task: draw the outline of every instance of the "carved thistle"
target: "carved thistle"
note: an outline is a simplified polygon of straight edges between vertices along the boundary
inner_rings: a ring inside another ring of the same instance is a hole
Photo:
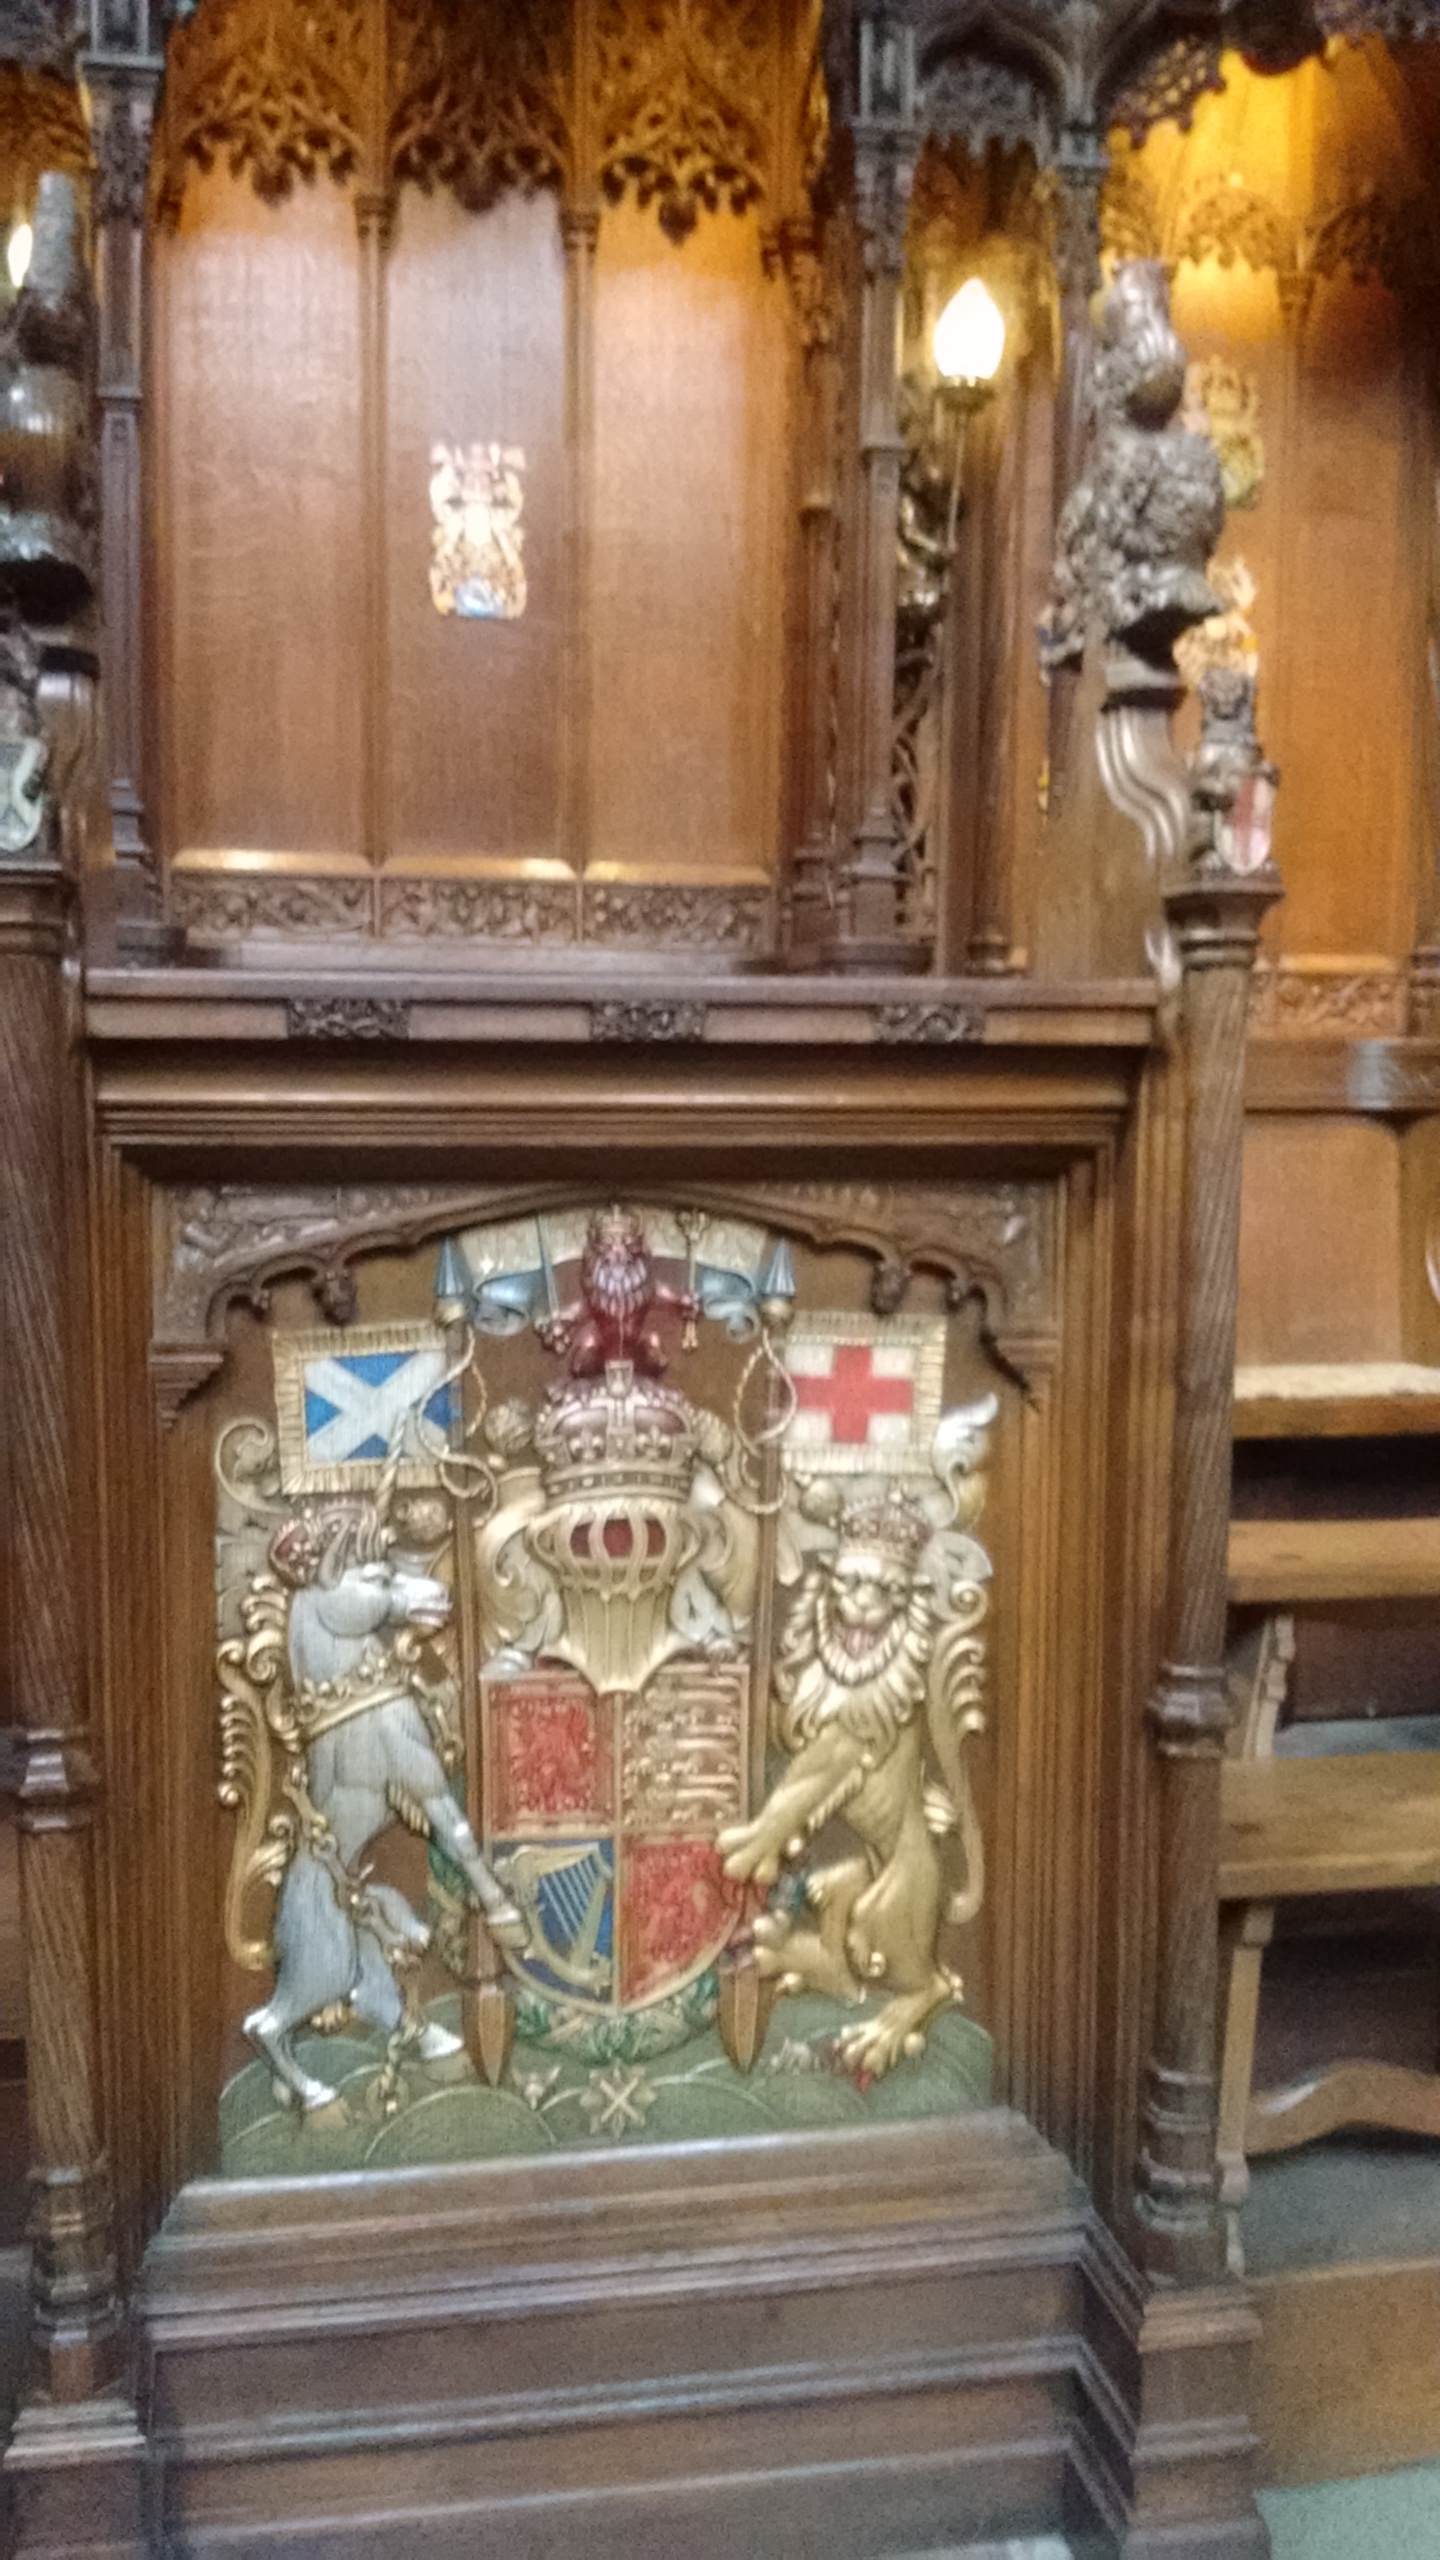
[[[423,939],[477,939],[530,945],[574,943],[578,937],[578,890],[571,879],[468,880],[450,878],[392,878],[380,882],[380,924],[384,936]]]
[[[583,939],[588,942],[611,945],[671,945],[693,949],[714,948],[749,953],[764,949],[774,924],[771,890],[762,886],[710,886],[647,882],[586,881],[583,890]]]
[[[1377,968],[1354,962],[1262,962],[1255,967],[1250,986],[1249,1027],[1252,1037],[1271,1038],[1371,1039],[1400,1037],[1407,1028],[1408,986],[1403,969]]]

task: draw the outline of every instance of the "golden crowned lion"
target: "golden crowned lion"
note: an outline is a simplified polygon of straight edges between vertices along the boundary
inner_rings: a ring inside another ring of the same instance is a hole
[[[936,1955],[939,1927],[974,1917],[983,1893],[982,1845],[963,1763],[963,1741],[984,1727],[980,1702],[988,1563],[967,1531],[984,1492],[978,1468],[955,1524],[937,1532],[921,1506],[895,1490],[835,1507],[835,1543],[808,1563],[788,1616],[775,1671],[777,1734],[791,1761],[755,1819],[722,1831],[718,1843],[729,1877],[768,1886],[838,1816],[855,1836],[856,1850],[808,1872],[798,1908],[765,1913],[755,1923],[758,1964],[785,1991],[808,1990],[855,2003],[884,1988],[890,1995],[879,2013],[844,2030],[839,2045],[849,2067],[877,2075],[922,2047],[930,2021],[960,1988]],[[938,1842],[959,1833],[966,1867],[963,1890],[946,1897]]]

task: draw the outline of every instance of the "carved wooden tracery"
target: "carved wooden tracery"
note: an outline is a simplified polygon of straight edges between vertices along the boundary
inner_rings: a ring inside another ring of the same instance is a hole
[[[592,14],[550,0],[521,9],[496,0],[212,0],[205,1],[171,39],[162,147],[161,205],[173,218],[183,196],[186,168],[224,162],[271,201],[319,173],[365,186],[446,186],[468,210],[481,211],[508,188],[552,187],[580,206],[634,192],[680,240],[704,211],[762,205],[780,222],[794,126],[815,127],[815,8],[802,0],[785,9],[784,78],[772,78],[774,11],[762,0],[737,13],[716,0],[604,0]]]
[[[410,1249],[477,1220],[532,1215],[570,1200],[572,1189],[555,1183],[520,1187],[400,1184],[335,1187],[205,1186],[157,1195],[151,1371],[159,1410],[167,1422],[223,1363],[227,1312],[239,1303],[265,1313],[275,1284],[294,1275],[307,1278],[322,1314],[333,1324],[348,1323],[356,1308],[355,1263],[370,1253]],[[690,1183],[685,1198],[718,1215],[761,1215],[778,1228],[823,1248],[851,1247],[872,1260],[872,1301],[893,1314],[921,1270],[942,1277],[952,1307],[977,1298],[985,1331],[1007,1359],[1049,1335],[1054,1323],[1054,1220],[1052,1195],[1044,1183],[966,1184],[939,1192],[882,1183],[815,1182],[728,1190]],[[905,1029],[899,1037],[949,1036]]]

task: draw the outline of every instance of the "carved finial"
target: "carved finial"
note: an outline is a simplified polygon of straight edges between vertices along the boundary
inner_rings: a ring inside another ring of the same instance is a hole
[[[1242,878],[1268,876],[1278,770],[1265,756],[1256,727],[1256,680],[1253,672],[1210,666],[1200,679],[1201,737],[1191,761],[1192,795],[1205,829],[1205,841],[1198,858],[1199,869]]]

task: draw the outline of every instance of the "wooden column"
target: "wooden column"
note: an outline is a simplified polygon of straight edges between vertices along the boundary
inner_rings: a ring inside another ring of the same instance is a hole
[[[390,179],[388,139],[389,69],[388,15],[385,0],[373,0],[368,12],[364,156],[354,202],[360,251],[359,318],[364,701],[362,715],[361,796],[362,847],[367,860],[377,874],[389,850],[389,658],[387,512],[388,432],[388,255],[397,216],[396,191]]]
[[[142,2446],[122,2385],[127,2344],[117,2279],[110,2179],[103,2145],[94,1814],[98,1783],[86,1723],[83,1606],[92,1581],[80,1532],[75,1434],[85,1350],[78,1331],[84,1302],[78,1095],[69,988],[62,970],[72,893],[57,863],[38,859],[0,865],[0,1094],[3,1098],[3,1159],[0,1163],[0,1348],[6,1384],[8,1705],[21,1735],[18,1798],[23,1929],[27,1962],[27,2057],[31,2204],[31,2373],[5,2466],[13,2493],[19,2554],[84,2551],[103,2520],[106,2553],[142,2551]]]
[[[974,821],[970,852],[969,932],[959,949],[953,927],[949,941],[954,964],[978,974],[1008,974],[1015,966],[1015,744],[1019,693],[1029,671],[1025,651],[1034,646],[1030,632],[1021,633],[1024,608],[1024,478],[1027,405],[1025,381],[1018,368],[995,402],[979,410],[972,423],[966,469],[973,565],[966,589],[976,765],[967,794]],[[952,613],[950,629],[957,680],[961,674],[960,634]],[[964,885],[956,882],[951,891],[952,906]]]
[[[578,880],[583,875],[589,855],[591,824],[591,729],[593,621],[594,363],[595,266],[600,222],[598,203],[565,204],[559,218],[565,259],[565,309],[566,603],[564,676],[561,702],[562,848]]]
[[[1055,255],[1059,302],[1059,368],[1055,399],[1052,457],[1052,520],[1056,527],[1082,468],[1091,428],[1091,383],[1093,348],[1091,298],[1101,282],[1099,200],[1109,161],[1104,142],[1090,123],[1068,127],[1055,160],[1058,195]],[[1050,674],[1047,764],[1047,812],[1056,818],[1063,807],[1068,779],[1071,731],[1079,669],[1064,664]]]
[[[1440,1029],[1440,414],[1440,334],[1428,302],[1412,295],[1404,302],[1410,379],[1407,409],[1410,420],[1408,470],[1414,540],[1423,547],[1426,569],[1423,621],[1415,635],[1426,676],[1416,690],[1418,794],[1417,837],[1420,849],[1415,881],[1415,938],[1409,965],[1407,1030],[1413,1035],[1433,1038]]]
[[[579,883],[588,863],[592,836],[593,612],[594,559],[596,263],[601,215],[597,160],[595,74],[595,0],[573,0],[570,103],[572,159],[559,218],[565,265],[564,447],[565,455],[565,553],[564,652],[560,705],[561,849]]]
[[[84,66],[91,107],[96,170],[93,197],[95,276],[99,321],[97,381],[101,523],[100,585],[109,800],[116,869],[116,916],[132,921],[158,917],[160,892],[144,804],[145,722],[145,588],[142,441],[146,320],[146,216],[154,113],[163,63],[143,50],[126,54],[91,53]],[[142,47],[148,30],[139,24],[128,31]]]
[[[903,446],[897,414],[897,341],[910,193],[921,137],[917,123],[913,30],[883,17],[862,19],[859,29],[858,112],[854,125],[855,203],[861,254],[858,362],[859,439],[856,542],[856,822],[840,887],[841,911],[833,955],[835,966],[864,968],[903,965],[909,952],[902,934],[900,847],[892,800],[899,485]]]
[[[1218,2204],[1217,2136],[1218,1846],[1220,1764],[1229,1717],[1224,1669],[1234,1356],[1248,988],[1262,917],[1280,891],[1273,869],[1236,875],[1210,854],[1167,890],[1164,903],[1182,967],[1179,1036],[1186,1134],[1179,1263],[1186,1276],[1180,1321],[1165,1659],[1150,1712],[1159,1765],[1159,1896],[1154,2021],[1144,2084],[1137,2203],[1149,2236],[1152,2273],[1199,2283],[1223,2274],[1226,2250]]]
[[[803,412],[799,502],[800,544],[800,626],[797,649],[797,767],[790,877],[791,945],[799,955],[824,939],[832,915],[833,803],[835,672],[832,661],[836,580],[836,453],[840,392],[835,293],[820,245],[808,237],[785,244],[784,256],[796,307],[803,374]]]

